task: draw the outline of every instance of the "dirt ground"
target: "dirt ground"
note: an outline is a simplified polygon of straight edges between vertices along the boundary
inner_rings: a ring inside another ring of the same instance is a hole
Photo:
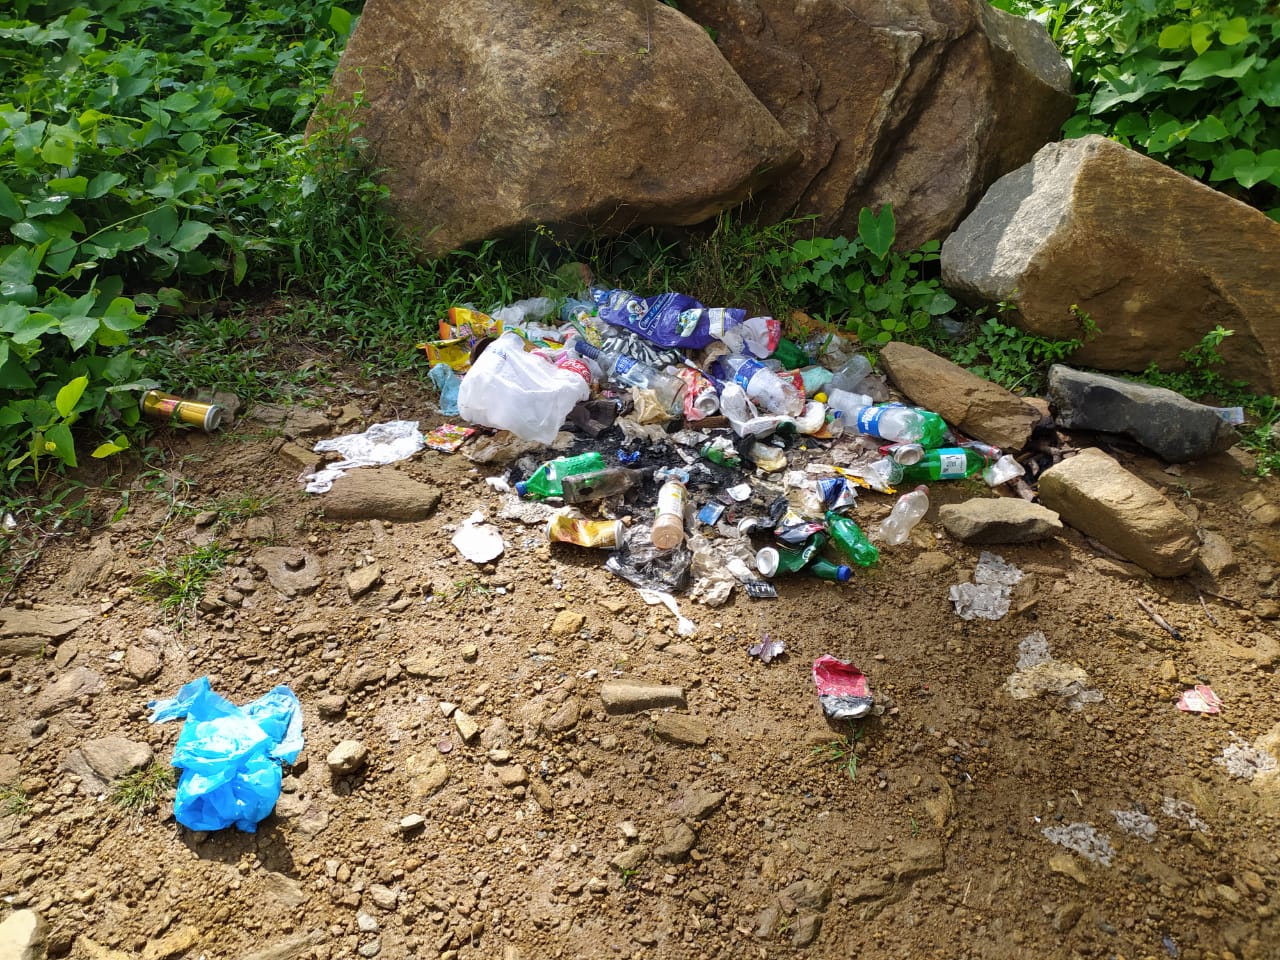
[[[1236,567],[1217,578],[1152,579],[1070,530],[1042,544],[988,548],[1024,572],[1003,620],[960,619],[947,591],[971,576],[982,550],[950,540],[935,521],[939,505],[992,494],[980,482],[935,483],[930,514],[909,541],[842,586],[796,575],[777,580],[779,599],[751,600],[739,589],[717,609],[677,598],[697,633],[680,636],[675,617],[602,568],[605,552],[546,543],[539,527],[499,517],[503,496],[484,481],[507,467],[429,450],[386,470],[438,486],[443,498],[429,519],[413,522],[326,520],[326,495],[305,495],[279,425],[249,417],[217,434],[158,432],[167,453],[95,490],[93,527],[51,544],[10,593],[6,608],[78,605],[93,615],[59,643],[0,659],[0,753],[16,776],[0,809],[0,897],[48,919],[50,955],[84,957],[424,958],[985,957],[1264,958],[1280,956],[1280,782],[1272,770],[1247,780],[1223,761],[1280,731],[1276,676],[1279,539],[1258,496],[1280,502],[1275,480],[1253,478],[1241,450],[1175,469],[1122,448],[1119,457],[1232,547]],[[286,774],[278,809],[253,832],[194,834],[175,823],[168,800],[140,813],[125,812],[63,767],[83,743],[113,736],[150,745],[159,761],[169,760],[181,724],[148,724],[146,704],[201,676],[238,704],[287,683],[303,703],[305,750]],[[142,573],[212,540],[234,551],[184,624],[143,589]],[[441,423],[431,396],[370,384],[326,389],[330,436],[398,417]],[[857,663],[869,676],[878,714],[850,725],[825,720],[809,674],[824,652]],[[1006,687],[1025,637],[1042,631],[1051,657],[1087,673],[1070,691],[1098,690],[1102,699],[1075,705],[1053,693],[1016,700]],[[602,683],[623,679],[682,686],[688,706],[612,715],[600,699]],[[450,542],[453,527],[478,508],[503,532],[505,553],[482,567],[461,558]],[[263,549],[306,551],[321,572],[315,591],[287,597],[263,574]],[[98,675],[102,685],[50,710],[41,696],[76,669]],[[1179,692],[1207,681],[1226,705],[1217,717],[1176,710]],[[345,739],[368,748],[365,768],[334,777],[325,757]],[[786,655],[765,666],[745,651],[763,635],[786,641]],[[853,516],[868,525],[889,511],[891,497],[865,492]],[[355,598],[348,577],[377,563],[381,578]],[[481,731],[467,741],[443,706],[457,705]],[[1178,631],[1180,640],[1153,621],[1141,599]]]

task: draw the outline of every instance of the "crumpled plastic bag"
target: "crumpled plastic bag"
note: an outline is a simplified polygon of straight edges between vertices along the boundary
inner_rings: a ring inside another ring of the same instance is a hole
[[[525,352],[523,342],[516,333],[507,332],[489,345],[473,363],[460,388],[458,399],[460,415],[473,423],[510,431],[520,438],[544,444],[552,443],[573,407],[590,396],[590,386],[578,373],[561,369],[543,358]]]
[[[251,703],[238,707],[212,691],[208,676],[185,684],[172,699],[149,702],[152,723],[185,717],[171,763],[181,771],[174,801],[174,816],[180,824],[194,831],[216,831],[232,825],[245,832],[256,832],[256,825],[273,811],[281,789],[283,763],[292,764],[303,747],[301,706],[295,694],[286,686],[278,686]]]
[[[391,421],[372,425],[365,432],[318,441],[312,449],[318,453],[335,452],[345,458],[303,478],[307,482],[305,490],[310,493],[324,493],[331,489],[334,481],[349,469],[362,466],[383,465],[405,459],[420,451],[425,445],[425,439],[419,428],[419,421]]]

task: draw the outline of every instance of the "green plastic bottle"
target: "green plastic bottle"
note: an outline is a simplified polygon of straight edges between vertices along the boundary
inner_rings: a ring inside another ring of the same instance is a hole
[[[945,442],[948,435],[948,427],[945,421],[939,414],[924,409],[916,408],[923,422],[923,432],[918,442],[927,449],[936,447]]]
[[[861,566],[868,567],[876,563],[879,557],[878,549],[872,544],[854,521],[833,511],[827,511],[825,515],[827,530],[831,538],[838,548],[855,563]]]
[[[516,491],[522,497],[530,497],[538,500],[563,496],[562,480],[566,477],[605,469],[606,464],[602,454],[597,451],[590,451],[576,456],[558,458],[543,464],[526,480],[516,483]]]
[[[779,339],[778,346],[770,356],[770,359],[778,360],[786,370],[798,369],[809,364],[811,360],[802,348],[793,341],[784,337]]]
[[[820,579],[840,583],[848,582],[852,576],[852,569],[846,565],[837,565],[823,558],[819,558],[804,568],[805,572]]]
[[[925,451],[923,457],[915,464],[901,466],[901,483],[906,484],[926,483],[932,481],[963,478],[968,477],[984,469],[990,462],[986,456],[974,449],[966,447],[944,447]]]

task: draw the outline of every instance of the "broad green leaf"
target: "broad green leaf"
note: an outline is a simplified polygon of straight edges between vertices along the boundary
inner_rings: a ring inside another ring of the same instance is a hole
[[[0,180],[0,216],[13,221],[21,220],[25,217],[21,203],[4,183]]]
[[[112,299],[101,319],[104,326],[115,331],[126,331],[135,329],[145,324],[147,317],[136,310],[134,302],[127,297],[117,297]]]
[[[1239,78],[1238,83],[1242,92],[1248,96],[1259,100],[1271,107],[1280,107],[1280,58],[1269,61],[1264,69],[1246,74]]]
[[[178,91],[165,98],[161,104],[164,109],[177,113],[186,113],[198,105],[199,99],[188,91]]]
[[[86,177],[77,175],[71,177],[51,179],[46,185],[46,190],[53,194],[65,193],[74,196],[80,196],[85,195],[89,182]]]
[[[1233,179],[1246,188],[1250,188],[1276,174],[1280,169],[1280,150],[1270,150],[1259,156],[1247,148],[1240,148],[1220,157],[1216,160],[1209,179],[1214,182]]]
[[[0,262],[0,281],[7,280],[22,283],[32,283],[48,246],[48,241],[43,241],[40,245],[33,247],[22,246],[16,247]]]
[[[1165,27],[1158,36],[1157,43],[1161,49],[1181,49],[1189,44],[1191,33],[1189,26],[1183,22]]]
[[[76,155],[75,149],[77,140],[64,133],[48,138],[40,149],[40,153],[46,162],[55,166],[64,167],[71,167],[75,165]]]
[[[59,277],[67,275],[79,251],[79,245],[74,240],[66,238],[55,241],[50,248],[44,264],[46,270]],[[87,267],[88,261],[78,266]]]
[[[150,231],[145,227],[136,227],[130,230],[108,230],[98,234],[90,241],[85,241],[85,246],[93,248],[97,256],[104,258],[114,257],[120,252],[134,249],[146,243],[150,237]]]
[[[150,212],[142,218],[142,222],[149,230],[151,234],[151,239],[160,243],[167,243],[178,229],[179,223],[177,213],[172,205],[166,204]]]
[[[956,305],[956,300],[948,294],[941,291],[935,294],[933,298],[926,307],[928,314],[936,316],[950,312]]]
[[[1253,55],[1239,58],[1230,50],[1209,50],[1196,58],[1183,70],[1178,79],[1178,83],[1182,85],[1192,84],[1210,77],[1237,78],[1250,71],[1256,59]]]
[[[28,243],[38,244],[49,240],[51,235],[40,222],[25,220],[9,226],[13,236]]]
[[[12,281],[0,281],[0,301],[7,306],[18,307],[29,307],[35,304],[38,293],[35,284],[19,283]],[[0,307],[0,316],[3,316],[4,307]],[[3,322],[0,322],[0,329],[4,329]]]
[[[896,228],[896,223],[891,205],[885,205],[878,216],[866,207],[859,212],[859,238],[863,245],[875,256],[882,259],[888,254],[894,239]]]
[[[55,406],[61,416],[65,418],[71,415],[88,385],[88,376],[81,376],[70,381],[61,388],[56,395]]]
[[[5,363],[0,364],[0,388],[17,391],[22,390],[34,390],[36,385],[27,372],[21,361],[16,357],[10,356]],[[11,409],[7,407],[3,410]]]
[[[95,317],[79,314],[64,318],[59,325],[60,330],[68,339],[73,350],[79,350],[94,337],[99,328],[99,320]]]
[[[58,423],[49,427],[44,433],[44,451],[56,457],[69,467],[77,467],[77,462],[74,447],[74,441],[69,427],[63,423]]]
[[[234,169],[239,165],[238,147],[233,144],[222,144],[213,147],[208,151],[208,161],[221,169]]]
[[[119,435],[112,440],[102,443],[92,451],[91,457],[101,459],[123,451],[129,448],[129,443],[128,438],[123,435]]]
[[[197,247],[212,233],[214,228],[210,225],[201,221],[189,220],[183,223],[171,240],[170,245],[175,249],[182,252],[188,252],[193,250]]]
[[[104,172],[95,176],[89,183],[85,194],[88,199],[97,199],[107,194],[110,190],[126,181],[126,176],[116,172]]]
[[[340,38],[346,38],[351,32],[354,18],[351,13],[340,7],[334,6],[330,11],[328,25]]]
[[[69,204],[72,198],[66,194],[54,194],[42,198],[30,200],[27,205],[27,217],[43,216],[61,213]]]
[[[1210,24],[1203,22],[1198,22],[1192,25],[1190,39],[1191,45],[1197,55],[1202,54],[1212,45],[1213,28]]]
[[[1230,136],[1230,132],[1222,122],[1215,115],[1208,115],[1199,120],[1191,129],[1188,135],[1188,139],[1198,142],[1205,143],[1217,142]]]
[[[1233,46],[1242,42],[1249,37],[1248,23],[1244,17],[1235,17],[1222,24],[1218,33],[1220,41],[1227,46]]]
[[[19,302],[9,302],[0,305],[0,333],[13,334],[25,320],[28,313],[27,306]]]

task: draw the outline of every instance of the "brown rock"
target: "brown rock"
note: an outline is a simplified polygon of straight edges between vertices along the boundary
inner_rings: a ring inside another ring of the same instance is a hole
[[[1088,314],[1097,330],[1071,357],[1071,363],[1111,371],[1142,371],[1152,362],[1166,369],[1185,366],[1181,356],[1217,324],[1235,332],[1221,346],[1224,377],[1247,380],[1256,389],[1280,393],[1280,325],[1274,321],[1280,298],[1280,270],[1258,268],[1280,262],[1280,225],[1251,207],[1104,137],[1094,135],[1047,145],[1027,165],[998,180],[942,247],[942,277],[949,288],[989,301],[1009,300],[1016,306],[1019,325],[1040,336],[1058,340],[1082,337],[1081,314]]]
[[[662,843],[655,847],[654,854],[661,859],[676,863],[684,862],[696,843],[696,834],[688,825],[682,822],[674,822],[664,827]]]
[[[541,724],[544,731],[554,734],[567,732],[579,723],[581,711],[581,702],[575,697],[568,697],[550,716],[543,719]]]
[[[1041,418],[1040,412],[1001,386],[979,377],[959,366],[922,348],[894,340],[883,347],[879,359],[894,385],[916,405],[935,412],[966,435],[983,442],[1009,450],[1020,450],[1026,443],[1034,426]]]
[[[615,681],[602,684],[600,692],[602,700],[607,711],[612,714],[639,712],[645,710],[663,707],[675,707],[682,708],[686,706],[683,688],[675,686],[641,683],[633,681]]]
[[[103,680],[100,675],[84,667],[76,667],[59,676],[40,693],[36,700],[35,707],[36,714],[41,717],[50,716],[74,704],[82,698],[98,693],[103,688]]]
[[[543,224],[599,228],[614,232],[638,224],[692,225],[740,202],[791,164],[797,146],[727,64],[703,29],[670,7],[658,3],[555,4],[449,0],[423,4],[369,0],[343,53],[334,84],[335,97],[348,99],[359,89],[365,98],[360,130],[384,175],[394,209],[428,255],[441,254],[477,240],[521,231]]]
[[[1196,567],[1215,579],[1234,572],[1240,567],[1229,543],[1225,537],[1218,533],[1210,531],[1201,531],[1200,544]]]
[[[1194,526],[1167,498],[1125,469],[1111,457],[1099,450],[1090,448],[1064,460],[1043,473],[1039,479],[1039,496],[1044,505],[1057,512],[1065,522],[1157,576],[1178,577],[1190,571],[1198,555]]]
[[[299,596],[314,592],[323,580],[323,569],[317,557],[309,552],[293,547],[265,547],[254,553],[253,562],[263,570],[272,586],[287,596]]]
[[[683,714],[664,713],[658,715],[654,722],[654,733],[658,738],[671,743],[684,746],[704,746],[710,737],[710,729],[706,721]]]
[[[103,793],[118,780],[152,763],[153,751],[148,744],[117,737],[108,737],[86,742],[70,752],[63,762],[62,769],[82,777],[81,788],[86,794],[93,795]]]
[[[1043,506],[1017,498],[986,497],[973,499],[957,504],[945,504],[938,510],[938,518],[949,535],[962,542],[981,544],[1026,543],[1055,537],[1062,529],[1062,524],[1057,514]]]
[[[325,517],[334,520],[359,520],[376,519],[406,522],[424,520],[432,514],[439,502],[441,495],[437,487],[413,479],[391,468],[365,467],[349,471],[335,480],[332,488],[322,499]]]
[[[81,607],[41,604],[32,609],[0,608],[0,655],[26,655],[38,653],[51,645],[51,641],[59,640],[68,636],[93,616],[93,611]]]
[[[142,960],[163,960],[186,953],[194,947],[198,941],[198,933],[194,928],[184,925],[180,925],[167,932],[163,937],[149,942],[142,952]]]
[[[134,645],[130,645],[125,653],[124,666],[127,673],[140,683],[148,682],[156,678],[161,673],[162,665],[160,656],[153,651]]]
[[[574,634],[581,630],[585,621],[585,615],[580,612],[566,609],[559,612],[556,616],[550,628],[550,632],[553,636],[562,637]]]
[[[680,10],[717,33],[717,46],[750,88],[802,147],[801,164],[761,196],[761,207],[767,218],[816,213],[820,235],[857,235],[859,209],[893,204],[901,248],[947,235],[996,178],[1029,159],[1038,148],[1053,138],[1073,108],[1070,69],[1039,24],[1003,13],[978,0],[887,5],[875,0],[681,0]]]

